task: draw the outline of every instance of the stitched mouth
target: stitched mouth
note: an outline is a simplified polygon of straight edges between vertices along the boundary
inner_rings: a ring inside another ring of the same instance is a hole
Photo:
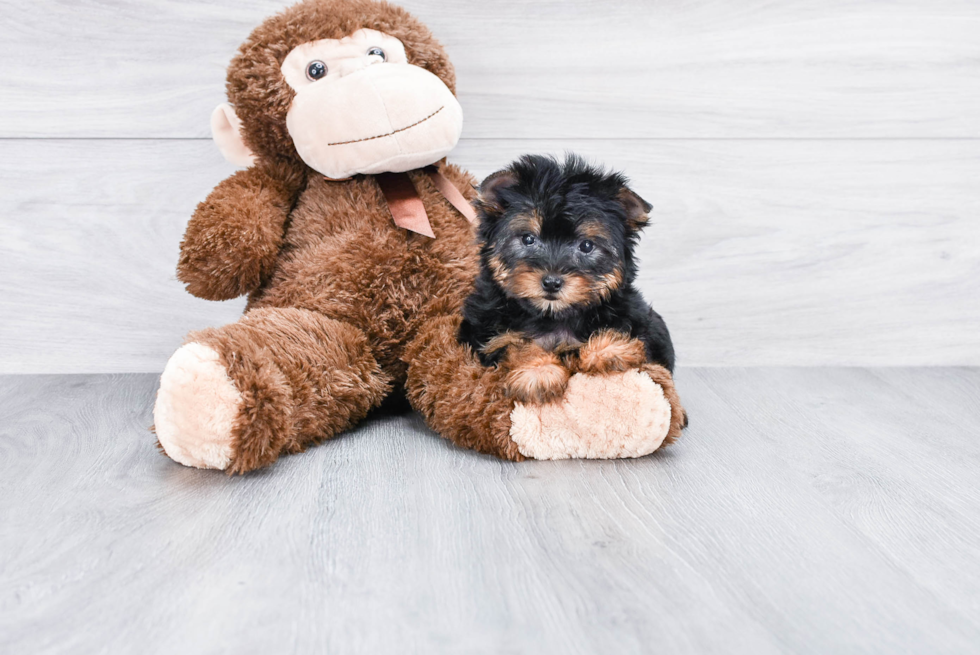
[[[343,145],[366,141],[382,138],[406,131],[423,123],[430,119],[443,110],[446,106],[442,106],[431,114],[420,120],[412,124],[385,134],[342,142],[330,143],[326,144],[329,146],[334,146]]]

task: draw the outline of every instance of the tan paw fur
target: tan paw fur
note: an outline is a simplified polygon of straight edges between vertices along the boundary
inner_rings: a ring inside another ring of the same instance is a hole
[[[645,348],[641,342],[625,334],[609,330],[604,330],[591,336],[587,344],[580,349],[576,364],[576,370],[585,373],[603,374],[615,372],[622,372],[642,365],[646,360]]]
[[[578,458],[601,459],[641,457],[655,451],[663,442],[670,428],[671,409],[661,387],[645,373],[635,370],[599,376],[575,374],[569,380],[561,402],[543,405],[517,404],[512,412],[510,436],[522,454],[534,459],[555,459]]]
[[[199,468],[226,469],[233,455],[232,432],[242,405],[242,398],[220,360],[218,353],[204,345],[191,342],[178,349],[168,362],[162,375],[154,411],[155,430],[161,446],[169,457],[184,465]]]
[[[522,402],[539,403],[555,402],[564,393],[569,377],[569,372],[561,363],[557,356],[534,345],[509,354],[504,367],[510,369],[505,379],[505,386],[509,395]]]

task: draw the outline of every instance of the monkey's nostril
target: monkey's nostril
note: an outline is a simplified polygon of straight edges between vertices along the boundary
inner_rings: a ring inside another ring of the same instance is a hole
[[[559,291],[563,285],[563,280],[560,276],[554,275],[547,275],[542,280],[542,287],[546,292],[553,293]]]

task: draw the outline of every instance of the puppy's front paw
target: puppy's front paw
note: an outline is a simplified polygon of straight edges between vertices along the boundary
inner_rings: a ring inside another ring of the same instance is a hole
[[[640,367],[646,360],[645,348],[641,342],[623,333],[611,330],[603,330],[592,335],[587,344],[580,349],[577,357],[576,370],[583,373],[601,375],[617,372],[621,372]]]
[[[569,372],[562,364],[557,356],[538,347],[532,345],[511,351],[503,364],[509,371],[505,379],[505,387],[509,395],[521,402],[540,404],[557,401],[563,395],[569,379]]]

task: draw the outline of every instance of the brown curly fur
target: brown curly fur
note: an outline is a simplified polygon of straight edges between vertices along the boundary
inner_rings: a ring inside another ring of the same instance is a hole
[[[211,300],[226,300],[249,293],[265,282],[271,274],[279,257],[285,225],[296,198],[305,184],[305,174],[290,166],[261,164],[237,173],[220,183],[198,207],[186,230],[178,263],[178,278],[186,284],[188,291],[199,297]]]
[[[458,445],[519,462],[525,459],[509,436],[514,401],[506,395],[503,383],[504,369],[483,367],[471,349],[460,347],[456,337],[462,316],[454,315],[434,319],[425,324],[418,337],[407,348],[405,355],[409,362],[407,393],[413,407],[422,414],[432,428]]]
[[[514,399],[506,395],[505,370],[482,367],[473,352],[456,341],[461,305],[471,290],[479,262],[473,226],[442,196],[424,170],[408,173],[424,203],[435,240],[396,227],[373,176],[359,175],[345,181],[329,181],[305,166],[295,152],[284,118],[294,95],[280,74],[280,64],[291,49],[304,42],[345,36],[365,26],[395,36],[405,44],[409,62],[426,68],[454,89],[454,72],[446,54],[424,26],[399,7],[367,0],[319,0],[295,5],[260,25],[241,47],[228,72],[228,96],[242,122],[244,140],[257,156],[257,164],[221,182],[193,213],[182,244],[177,276],[195,296],[216,300],[250,294],[245,316],[236,324],[194,332],[187,338],[215,349],[243,400],[244,409],[233,426],[231,474],[266,466],[284,453],[293,453],[340,433],[362,418],[397,386],[404,386],[409,400],[435,430],[459,445],[513,460],[524,459],[509,436]],[[439,170],[472,202],[475,179],[458,168],[440,161]]]

